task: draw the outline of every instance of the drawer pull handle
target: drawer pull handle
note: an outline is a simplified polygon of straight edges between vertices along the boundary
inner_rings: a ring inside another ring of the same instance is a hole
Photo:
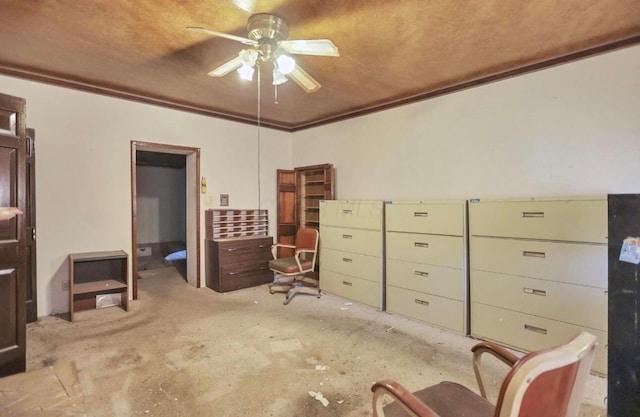
[[[261,269],[259,270],[265,270],[269,268],[267,266],[263,266],[259,268]]]
[[[235,275],[238,273],[236,272],[229,272],[229,275]]]
[[[344,209],[342,210],[343,214],[349,215],[352,214],[352,210],[350,209]]]
[[[427,248],[429,247],[429,245],[428,243],[420,242],[414,242],[414,246],[416,247]]]
[[[417,217],[428,217],[428,212],[414,212],[414,216]]]
[[[525,331],[526,330],[546,335],[547,334],[547,330],[543,328],[538,327],[526,324],[524,326]]]
[[[424,300],[416,299],[415,298],[415,303],[422,305],[429,306],[429,302]]]
[[[530,288],[525,288],[527,287],[523,288],[524,293],[535,295],[544,296],[546,296],[546,292],[545,290],[541,290]]]
[[[261,248],[265,248],[267,246],[263,245],[260,245],[257,247]]]
[[[544,212],[522,212],[522,217],[525,218],[544,218]]]
[[[350,282],[346,281],[342,281],[342,284],[347,286],[351,286],[354,285]]]
[[[227,251],[230,252],[234,251],[237,249],[235,248],[227,248]]]
[[[414,271],[414,274],[418,276],[427,277],[429,276],[429,272],[417,271],[418,270]]]
[[[528,251],[524,251],[522,252],[523,256],[528,257],[542,258],[546,258],[546,253],[544,252]]]
[[[349,258],[344,258],[344,257],[342,258],[343,262],[352,263],[353,261],[353,260]]]
[[[344,234],[342,236],[343,239],[352,239],[352,235]]]

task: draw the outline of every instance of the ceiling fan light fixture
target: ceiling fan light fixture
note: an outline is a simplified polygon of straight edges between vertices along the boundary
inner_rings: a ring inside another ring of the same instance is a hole
[[[292,72],[296,65],[295,60],[288,55],[282,54],[276,59],[277,69],[279,72],[286,75]]]
[[[254,72],[254,68],[251,66],[244,64],[237,71],[240,75],[241,79],[248,81],[252,81]]]
[[[283,84],[288,81],[287,77],[280,71],[278,69],[275,65],[274,67],[273,72],[273,85],[277,86]]]

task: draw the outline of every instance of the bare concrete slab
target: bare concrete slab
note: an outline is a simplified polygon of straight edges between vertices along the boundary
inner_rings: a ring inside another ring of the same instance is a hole
[[[387,313],[331,295],[324,295],[320,298],[299,296],[285,307],[282,294],[269,295],[267,285],[221,294],[206,288],[197,289],[189,286],[174,268],[159,268],[139,272],[145,277],[138,281],[140,299],[131,303],[129,313],[117,308],[80,311],[72,324],[61,317],[46,317],[28,326],[28,370],[38,370],[65,363],[75,362],[80,391],[85,397],[87,416],[115,416],[202,417],[276,416],[280,417],[331,416],[358,417],[372,415],[370,386],[377,380],[391,378],[414,390],[445,380],[457,381],[478,392],[472,368],[470,349],[477,341],[470,338]],[[581,417],[605,416],[606,379],[594,376],[589,381]],[[497,393],[504,369],[499,363],[489,367],[492,393]],[[309,393],[321,393],[325,403]]]

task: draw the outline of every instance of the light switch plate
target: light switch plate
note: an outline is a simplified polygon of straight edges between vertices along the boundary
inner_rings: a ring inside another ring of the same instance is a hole
[[[227,194],[220,194],[220,206],[222,207],[229,206],[229,195]]]

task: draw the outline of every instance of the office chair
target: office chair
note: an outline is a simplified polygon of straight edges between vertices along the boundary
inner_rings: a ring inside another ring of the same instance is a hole
[[[383,380],[372,385],[374,417],[395,417],[402,416],[427,417],[576,417],[583,397],[584,386],[588,377],[595,352],[596,337],[586,332],[582,332],[572,340],[560,346],[529,353],[520,358],[503,348],[492,343],[482,342],[473,347],[473,365],[481,395],[475,393],[463,386],[453,382],[445,381],[419,391],[412,393],[395,381]],[[495,406],[488,399],[481,373],[480,361],[483,353],[489,353],[508,365],[510,369],[503,382]],[[384,406],[382,399],[386,394],[396,401]]]
[[[270,293],[282,292],[286,293],[284,304],[287,305],[294,295],[299,293],[315,295],[320,298],[319,280],[305,275],[315,271],[316,261],[318,249],[319,235],[317,229],[307,228],[301,228],[296,232],[295,245],[281,244],[280,243],[272,245],[272,254],[274,259],[269,262],[269,267],[275,274],[274,282],[269,287]],[[295,249],[294,256],[278,258],[278,248],[284,248]]]

